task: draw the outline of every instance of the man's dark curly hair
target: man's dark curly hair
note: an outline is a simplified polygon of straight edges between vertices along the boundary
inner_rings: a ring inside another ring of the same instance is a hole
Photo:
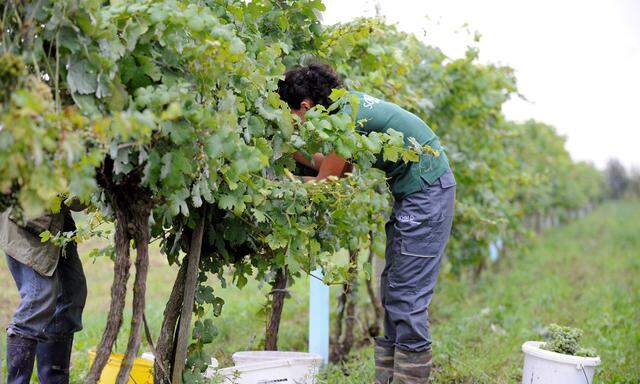
[[[280,98],[288,104],[291,109],[299,109],[301,102],[305,99],[310,99],[315,105],[319,104],[328,107],[331,103],[329,96],[334,88],[342,88],[342,82],[339,76],[331,66],[321,63],[312,63],[305,66],[300,66],[289,69],[285,74],[284,80],[280,80],[278,84]]]

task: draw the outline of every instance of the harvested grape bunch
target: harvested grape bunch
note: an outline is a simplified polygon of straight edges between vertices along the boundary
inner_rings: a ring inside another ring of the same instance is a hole
[[[571,355],[587,357],[593,357],[597,356],[595,350],[580,347],[580,340],[583,334],[582,330],[574,328],[561,326],[556,324],[551,324],[548,329],[545,335],[545,342],[541,347],[541,348],[554,352]]]

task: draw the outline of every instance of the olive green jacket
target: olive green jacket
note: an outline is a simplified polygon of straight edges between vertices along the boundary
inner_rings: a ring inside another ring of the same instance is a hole
[[[64,213],[50,214],[46,214],[27,222],[25,226],[18,225],[11,217],[11,208],[0,214],[0,247],[7,255],[24,264],[29,266],[39,273],[46,276],[51,276],[54,272],[57,266],[60,255],[60,248],[49,241],[42,244],[40,238],[40,233],[47,230],[54,234],[62,231],[64,222]]]
[[[65,217],[69,214],[69,220],[73,220],[70,216],[72,211],[82,211],[87,207],[76,199],[71,199],[67,205],[63,205],[59,213],[49,213],[28,221],[23,227],[12,219],[11,208],[0,213],[0,249],[16,260],[32,268],[41,275],[52,276],[57,267],[61,251],[60,247],[49,241],[42,243],[39,234],[47,230],[54,236],[65,229]]]

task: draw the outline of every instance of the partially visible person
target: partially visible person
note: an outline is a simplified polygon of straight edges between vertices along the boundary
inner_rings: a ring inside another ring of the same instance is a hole
[[[428,319],[428,308],[435,286],[443,253],[450,234],[453,220],[456,183],[443,148],[437,136],[420,118],[396,105],[360,92],[353,92],[360,100],[356,121],[364,121],[356,129],[365,134],[372,132],[386,132],[390,129],[402,132],[407,147],[412,136],[420,145],[430,145],[438,154],[424,153],[417,163],[384,162],[380,156],[375,166],[386,173],[395,201],[390,219],[386,225],[387,245],[385,257],[386,265],[381,277],[381,298],[385,310],[384,325],[384,336],[377,338],[375,350],[375,384],[427,384],[430,375],[432,358]],[[332,89],[342,87],[339,77],[330,66],[317,63],[289,70],[279,84],[279,95],[303,121],[306,112],[316,105],[329,106]],[[334,153],[326,154],[314,154],[311,162],[300,154],[294,155],[297,161],[317,170],[317,176],[305,177],[307,181],[320,180],[330,176],[340,176],[348,165],[347,161]]]
[[[20,225],[14,219],[11,208],[0,214],[0,247],[6,255],[8,266],[17,287],[21,300],[7,329],[7,384],[29,384],[35,360],[37,361],[37,375],[40,383],[53,384],[69,384],[69,369],[74,333],[82,329],[82,314],[87,295],[86,281],[75,243],[69,243],[62,249],[50,242],[42,243],[39,234],[47,230],[54,234],[63,231],[75,231],[75,224],[69,209],[82,210],[82,205],[76,202],[69,207],[63,206],[59,213],[49,213]]]

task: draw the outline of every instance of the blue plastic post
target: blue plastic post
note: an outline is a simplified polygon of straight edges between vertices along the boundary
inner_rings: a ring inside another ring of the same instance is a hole
[[[489,253],[491,261],[495,262],[500,256],[501,251],[503,247],[503,243],[502,239],[499,237],[494,241],[490,242],[489,249]]]
[[[498,259],[499,255],[499,250],[498,246],[496,242],[492,241],[489,246],[489,252],[490,260],[494,262]]]
[[[330,288],[322,282],[323,274],[321,269],[314,270],[310,279],[309,319],[309,352],[319,354],[324,360],[325,364],[328,363],[329,353],[329,337],[330,315]]]

